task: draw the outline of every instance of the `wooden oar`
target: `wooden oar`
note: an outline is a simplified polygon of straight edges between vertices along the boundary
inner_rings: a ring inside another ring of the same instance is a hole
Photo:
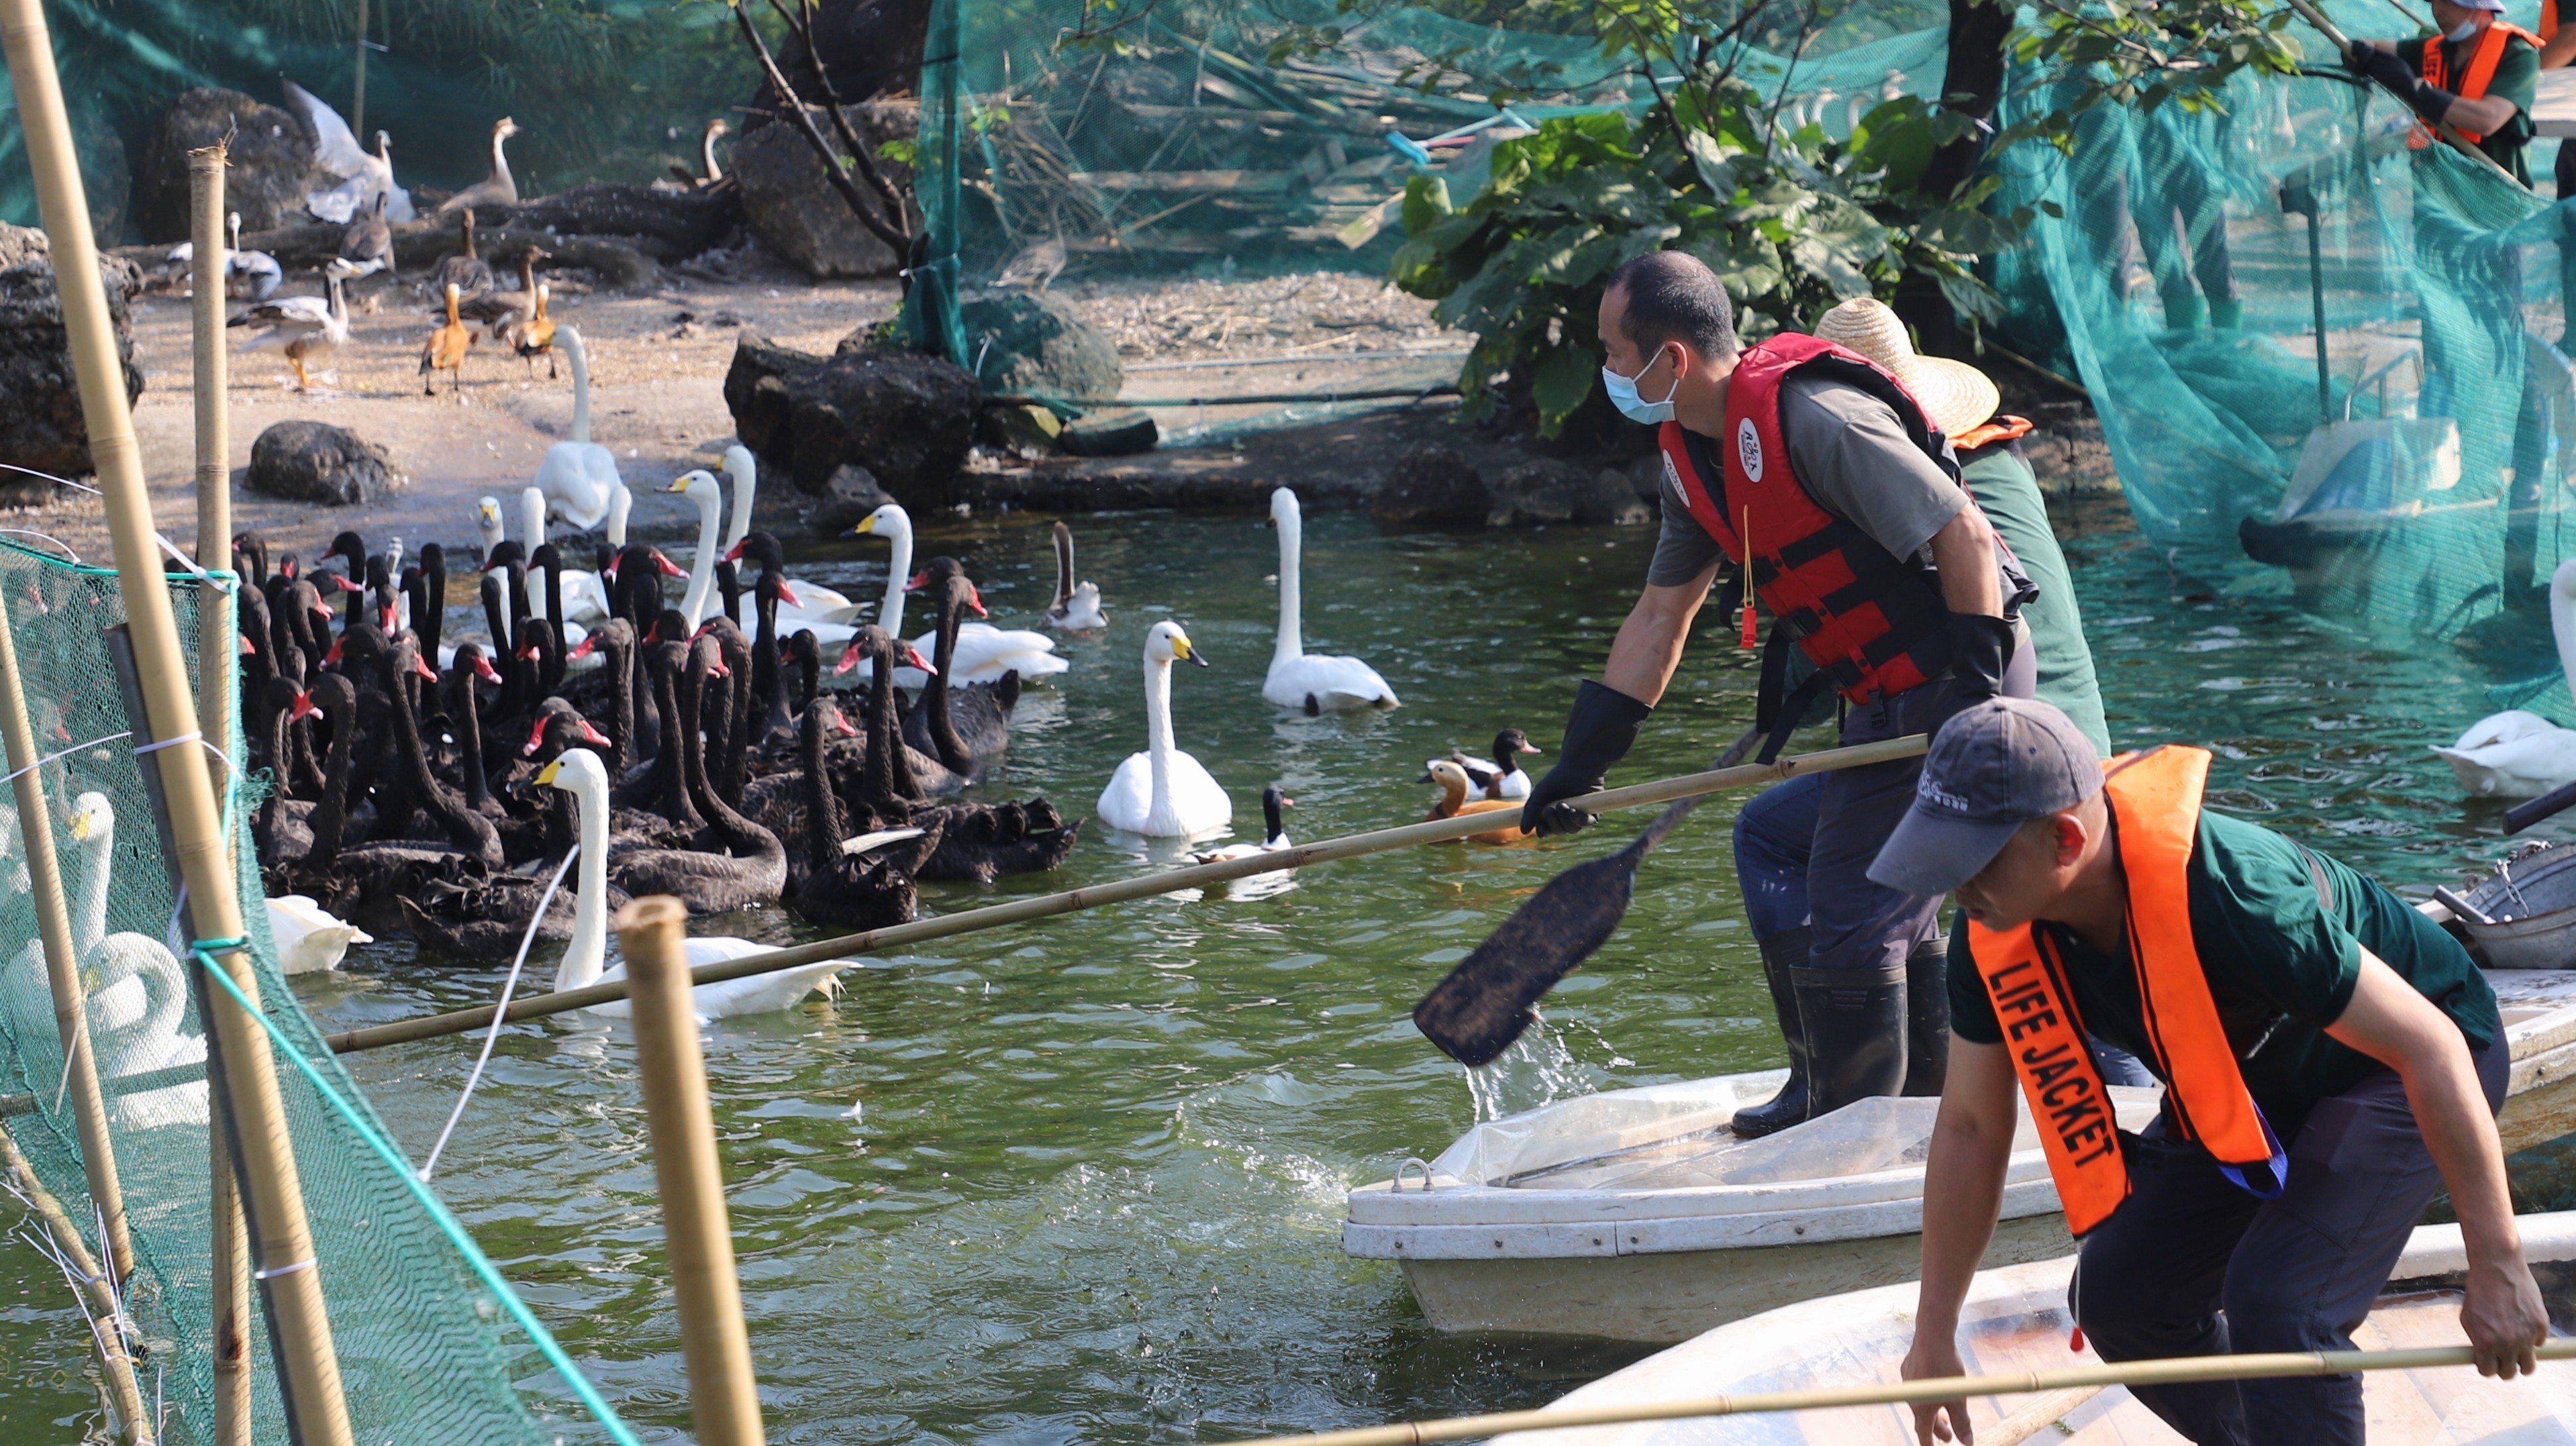
[[[1067,891],[703,965],[691,972],[695,986],[872,953],[1015,923],[1256,875],[1424,844],[1451,841],[1496,829],[1491,812],[1433,820]],[[1594,813],[1661,803],[1746,785],[1772,783],[1800,774],[1865,765],[1920,753],[1926,745],[1921,734],[1898,739],[1694,774],[1588,795],[1574,804]],[[506,1022],[564,1012],[628,997],[626,981],[611,980],[573,990],[519,997],[496,1020],[496,1009],[480,1007],[328,1035],[325,1042],[338,1054],[466,1032]]]
[[[1482,1066],[1507,1050],[1536,1018],[1532,1008],[1556,983],[1579,966],[1615,932],[1632,900],[1636,873],[1643,860],[1706,795],[1697,794],[1674,801],[1626,850],[1567,869],[1532,897],[1419,1001],[1413,1014],[1418,1029],[1439,1048],[1470,1067]],[[1761,736],[1758,725],[1736,740],[1712,767],[1719,772],[1734,766]],[[1923,734],[1892,741],[1911,745],[1891,757],[1911,756],[1927,746]]]
[[[1412,1446],[1497,1436],[1505,1433],[1737,1415],[1948,1401],[1986,1396],[2235,1380],[2313,1377],[2382,1370],[2412,1370],[2475,1365],[2472,1348],[2460,1346],[2401,1350],[2224,1355],[2158,1359],[2015,1374],[1922,1379],[1849,1387],[1821,1388],[1575,1408],[1554,1407],[1229,1443],[1233,1446]],[[2550,1338],[2535,1350],[2540,1361],[2576,1358],[2576,1338]]]

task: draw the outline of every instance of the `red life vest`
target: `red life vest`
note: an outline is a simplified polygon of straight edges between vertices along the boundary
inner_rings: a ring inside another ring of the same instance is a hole
[[[1734,563],[1746,564],[1746,531],[1751,539],[1750,576],[1759,599],[1819,670],[1819,677],[1853,703],[1873,705],[1920,685],[1948,667],[1947,609],[1931,569],[1891,555],[1865,532],[1818,505],[1794,475],[1779,415],[1779,388],[1791,374],[1810,373],[1850,384],[1890,404],[1911,441],[1955,480],[1958,469],[1942,436],[1897,379],[1856,353],[1812,336],[1784,332],[1745,350],[1729,382],[1720,484],[1712,489],[1696,455],[1705,443],[1673,421],[1664,422],[1658,440],[1692,516]]]
[[[2286,1182],[2286,1160],[2245,1085],[2197,954],[2189,920],[2187,879],[2210,757],[2206,750],[2170,746],[2112,761],[2104,790],[2114,819],[2128,898],[2126,929],[2153,1055],[2168,1085],[2167,1107],[2186,1137],[2206,1148],[2235,1183],[2268,1199]],[[1969,921],[1971,949],[2039,1134],[2071,1231],[2079,1237],[2109,1217],[2131,1191],[2108,1093],[2096,1069],[2057,952],[2046,934],[2028,925],[1999,932]],[[2268,1167],[2270,1183],[2261,1189],[2247,1181],[2245,1171]]]
[[[2498,19],[2481,27],[2455,94],[2466,101],[2484,98],[2511,39],[2519,39],[2538,49],[2543,43],[2541,37]],[[2424,81],[2437,89],[2452,90],[2439,36],[2422,40],[2418,70]],[[2436,138],[2432,130],[2420,122],[2410,130],[2409,147],[2423,150]],[[2473,144],[2482,142],[2485,134],[2460,128],[2461,134]],[[2555,31],[2554,5],[2543,17],[2544,30]]]

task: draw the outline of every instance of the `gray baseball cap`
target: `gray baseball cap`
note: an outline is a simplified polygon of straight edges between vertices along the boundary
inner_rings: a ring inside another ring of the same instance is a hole
[[[2024,822],[2071,808],[2101,790],[2104,774],[2091,742],[2060,710],[2035,699],[1996,698],[1977,704],[1952,717],[1933,738],[1923,766],[1914,802],[1867,871],[1870,881],[1914,895],[1943,895],[1980,873]]]

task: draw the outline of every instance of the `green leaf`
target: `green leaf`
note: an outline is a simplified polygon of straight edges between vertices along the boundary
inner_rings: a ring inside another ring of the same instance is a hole
[[[1436,175],[1414,175],[1408,180],[1402,208],[1403,230],[1408,237],[1417,237],[1454,214],[1445,179]]]
[[[1560,431],[1564,420],[1579,407],[1591,391],[1601,362],[1593,351],[1568,339],[1545,351],[1532,370],[1532,399],[1539,413],[1541,435],[1552,437]]]

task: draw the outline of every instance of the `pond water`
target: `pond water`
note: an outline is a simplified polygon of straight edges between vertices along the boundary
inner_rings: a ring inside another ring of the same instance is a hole
[[[1149,900],[958,939],[851,970],[839,1001],[713,1026],[706,1040],[755,1354],[775,1442],[1042,1442],[1226,1438],[1539,1403],[1623,1360],[1616,1352],[1430,1333],[1392,1263],[1347,1260],[1337,1241],[1344,1190],[1446,1146],[1474,1117],[1468,1081],[1412,1030],[1412,1002],[1532,889],[1636,826],[1621,823],[1541,847],[1427,849],[1310,869],[1283,894]],[[1238,834],[1258,834],[1261,787],[1286,784],[1292,836],[1307,841],[1418,818],[1433,800],[1422,760],[1518,724],[1551,748],[1577,679],[1594,671],[1644,572],[1649,528],[1387,538],[1357,515],[1307,519],[1308,645],[1371,660],[1406,700],[1395,713],[1347,721],[1286,716],[1258,696],[1271,642],[1276,536],[1250,517],[1134,515],[1080,521],[1081,573],[1102,585],[1113,628],[1064,646],[1074,670],[1027,696],[999,790],[1042,792],[1082,816],[1119,760],[1142,745],[1141,634],[1160,617],[1180,617],[1213,666],[1176,673],[1177,734],[1235,797]],[[2288,830],[2418,896],[2502,853],[2498,806],[2467,805],[2426,748],[2487,711],[2490,676],[2437,649],[2356,635],[2295,609],[2276,580],[2248,566],[2176,567],[2139,541],[2115,502],[2065,519],[2119,740],[2197,739],[2219,750],[2212,802]],[[511,1030],[442,1165],[437,1185],[490,1253],[640,1429],[673,1440],[689,1419],[631,1041],[625,1028],[548,1021]],[[1726,809],[1708,807],[1646,864],[1626,927],[1546,1007],[1547,1029],[1480,1088],[1490,1107],[1523,1108],[1558,1094],[1775,1065],[1781,1054],[1730,868]],[[1619,782],[1699,769],[1750,719],[1753,668],[1714,615]],[[419,958],[401,942],[365,951],[303,997],[331,1029],[489,1001],[498,970]],[[1053,580],[1044,524],[1012,516],[930,527],[924,550],[964,557],[1002,624],[1033,618]],[[472,1060],[471,1046],[452,1039],[352,1057],[348,1063],[415,1158],[427,1151]],[[59,1289],[17,1248],[0,1254],[0,1354],[48,1368],[78,1357]],[[925,887],[936,911],[1131,875],[1177,855],[1090,827],[1066,870],[993,888]],[[799,555],[797,573],[874,595],[882,549]],[[0,1423],[78,1405],[16,1369],[0,1387]],[[783,914],[702,920],[698,932],[803,938]]]

